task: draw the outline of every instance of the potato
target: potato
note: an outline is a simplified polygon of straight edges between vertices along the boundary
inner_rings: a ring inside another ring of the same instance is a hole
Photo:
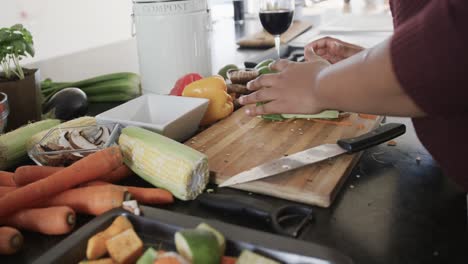
[[[109,227],[105,230],[96,234],[88,240],[87,248],[86,253],[86,257],[90,260],[94,260],[104,256],[107,252],[106,246],[105,242],[109,239],[118,234],[128,229],[132,229],[133,227],[130,221],[124,216],[118,216]]]
[[[143,251],[143,243],[133,229],[127,229],[127,230],[117,235],[106,241],[106,246],[107,250],[114,261],[125,264],[133,263],[142,255]]]

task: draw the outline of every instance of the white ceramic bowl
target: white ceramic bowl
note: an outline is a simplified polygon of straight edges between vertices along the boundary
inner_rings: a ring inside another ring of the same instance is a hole
[[[208,99],[177,96],[146,94],[109,110],[96,116],[98,123],[118,123],[124,126],[138,126],[158,133],[178,141],[183,141],[187,139],[196,132],[208,106],[209,101]]]

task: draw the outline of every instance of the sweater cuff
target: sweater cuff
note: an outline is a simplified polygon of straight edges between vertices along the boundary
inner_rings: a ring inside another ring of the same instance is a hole
[[[432,1],[416,15],[397,28],[392,38],[391,45],[391,56],[393,68],[397,78],[404,90],[423,111],[430,115],[446,116],[460,114],[460,112],[468,112],[468,75],[466,71],[468,63],[468,55],[466,47],[467,37],[460,30],[468,24],[468,20],[465,15],[452,12],[454,7],[450,5],[449,1]]]

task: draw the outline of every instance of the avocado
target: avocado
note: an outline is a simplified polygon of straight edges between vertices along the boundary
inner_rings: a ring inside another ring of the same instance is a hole
[[[223,67],[218,71],[218,75],[222,76],[225,80],[228,79],[227,76],[227,72],[232,69],[237,70],[238,70],[238,67],[236,65],[232,64],[228,64]]]
[[[268,59],[264,60],[259,63],[255,66],[255,70],[256,68],[257,70],[265,66],[267,66],[274,62],[276,60],[271,59]]]

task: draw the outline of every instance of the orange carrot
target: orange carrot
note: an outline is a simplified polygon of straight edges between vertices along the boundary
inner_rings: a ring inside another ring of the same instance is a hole
[[[169,204],[174,202],[173,194],[166,190],[158,188],[146,188],[127,186],[111,185],[114,186],[119,187],[127,191],[131,194],[134,199],[141,203],[150,205],[161,204]],[[109,183],[101,181],[95,181],[84,184],[85,186],[110,185]]]
[[[28,165],[26,166],[21,166],[16,169],[14,174],[13,179],[17,186],[23,186],[36,181],[47,177],[63,169],[63,167],[42,166],[32,165]]]
[[[94,180],[110,172],[121,165],[123,161],[122,154],[118,146],[114,146],[89,155],[81,159],[60,171],[59,171],[48,177],[22,187],[1,197],[0,198],[0,217],[5,216],[21,209],[29,207],[36,202],[55,195],[82,183]]]
[[[4,227],[0,227],[0,255],[8,255],[16,253],[23,245],[23,237],[21,233],[16,229],[11,227],[3,226]]]
[[[110,173],[106,174],[98,179],[106,182],[115,183],[134,174],[129,167],[124,164],[114,170]]]
[[[16,184],[13,179],[13,177],[14,173],[9,172],[5,171],[0,171],[0,186],[16,186]]]
[[[6,194],[7,193],[11,192],[17,189],[17,187],[5,186],[0,186],[0,197]]]
[[[237,258],[228,256],[222,256],[221,263],[222,264],[235,264],[237,260]]]
[[[63,192],[53,197],[47,199],[39,203],[39,207],[62,206],[69,206],[78,213],[90,214],[91,215],[99,215],[110,210],[121,206],[124,201],[129,199],[130,197],[129,193],[122,188],[108,184],[107,185],[86,187],[71,189]]]
[[[40,166],[29,165],[23,166],[17,168],[14,174],[13,179],[17,186],[23,186],[47,177],[55,173],[64,169],[64,167]],[[100,180],[108,182],[117,182],[133,174],[133,172],[124,164],[123,164],[111,172],[107,174],[100,177]]]
[[[377,115],[368,114],[364,114],[360,113],[359,115],[358,113],[358,116],[364,119],[376,120],[377,119]]]
[[[0,224],[15,227],[15,228],[27,230],[49,235],[57,235],[69,233],[73,229],[76,218],[75,212],[69,207],[62,206],[58,207],[41,208],[31,209],[25,209],[17,212],[9,216],[0,218]]]
[[[337,121],[328,120],[320,119],[311,119],[314,121],[318,123],[330,124],[338,126],[352,126],[353,124],[352,122],[347,120]]]

